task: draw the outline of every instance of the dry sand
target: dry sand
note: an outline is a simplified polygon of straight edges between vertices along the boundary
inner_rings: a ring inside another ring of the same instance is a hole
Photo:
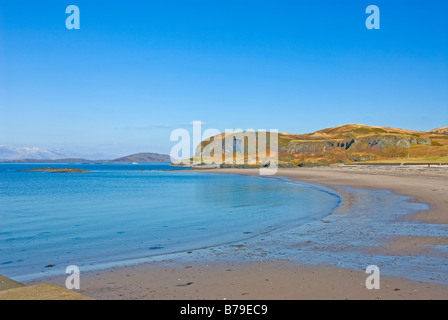
[[[366,290],[365,282],[368,275],[362,270],[343,269],[328,265],[312,266],[306,265],[298,266],[285,261],[270,261],[254,263],[202,263],[198,261],[193,263],[179,262],[174,259],[125,267],[114,268],[99,272],[90,272],[82,275],[82,287],[80,292],[88,296],[99,299],[448,299],[448,285],[422,282],[391,276],[381,276],[381,290]],[[287,177],[294,180],[314,183],[329,187],[334,186],[348,186],[361,189],[387,189],[399,194],[414,197],[417,201],[432,205],[432,209],[408,215],[406,219],[417,220],[426,223],[448,224],[448,167],[428,168],[415,166],[411,168],[395,167],[354,167],[310,169],[306,168],[279,169],[277,176]],[[447,245],[448,237],[414,237],[410,235],[393,238],[380,254],[419,254],[425,251],[428,245]],[[206,172],[252,175],[258,175],[258,169],[213,169]],[[50,282],[63,285],[66,277],[50,278]]]

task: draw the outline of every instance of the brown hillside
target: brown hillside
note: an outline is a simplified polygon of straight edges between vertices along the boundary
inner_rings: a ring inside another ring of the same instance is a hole
[[[448,135],[448,127],[440,127],[442,128],[438,128],[428,131],[428,133],[442,135]]]
[[[310,133],[304,134],[278,133],[279,160],[283,163],[298,165],[365,162],[448,162],[448,137],[445,133],[448,127],[435,129],[428,132],[395,128],[363,125],[359,124],[349,124],[325,129]],[[225,134],[200,143],[202,147],[215,143],[222,143]],[[244,153],[246,150],[241,139],[238,138],[240,146],[236,153]]]

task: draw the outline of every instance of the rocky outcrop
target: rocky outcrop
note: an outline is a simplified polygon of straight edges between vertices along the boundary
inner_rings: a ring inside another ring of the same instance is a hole
[[[286,149],[288,153],[311,153],[320,152],[332,149],[335,145],[335,142],[327,141],[301,141],[293,140],[287,145]]]
[[[375,160],[375,158],[374,156],[370,154],[364,155],[353,154],[348,157],[350,161],[355,162],[363,162],[368,161]]]
[[[428,139],[412,136],[388,135],[374,135],[369,137],[353,139],[328,141],[316,140],[293,140],[289,142],[285,149],[289,154],[308,153],[314,153],[323,152],[335,148],[339,148],[345,150],[353,149],[360,150],[380,150],[386,148],[409,149],[413,144],[426,145],[431,145],[432,141]]]
[[[369,148],[378,149],[383,149],[387,147],[392,147],[400,149],[406,149],[411,147],[411,142],[407,139],[403,137],[390,135],[382,135],[380,136],[372,136],[367,139],[367,144],[371,147]]]
[[[417,138],[411,137],[411,141],[410,139],[411,144],[427,145],[428,146],[432,144],[432,140],[431,139],[421,138]]]

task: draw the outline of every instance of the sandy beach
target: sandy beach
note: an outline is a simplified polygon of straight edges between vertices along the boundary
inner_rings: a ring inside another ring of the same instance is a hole
[[[119,267],[101,271],[92,271],[83,274],[80,293],[96,299],[448,299],[448,286],[432,281],[416,281],[396,276],[381,275],[381,288],[377,290],[366,290],[365,282],[368,275],[361,269],[350,269],[327,265],[294,264],[282,259],[244,263],[203,260],[190,261],[167,258],[166,260],[124,267]],[[448,216],[448,200],[446,196],[448,189],[448,166],[427,168],[423,166],[399,167],[386,166],[382,167],[355,166],[349,167],[303,168],[279,169],[276,176],[298,181],[307,182],[331,188],[343,186],[367,190],[389,190],[396,194],[413,197],[412,201],[430,204],[430,209],[406,215],[403,219],[430,225],[434,223],[447,230]],[[411,234],[401,235],[389,238],[387,245],[371,248],[370,255],[418,256],[422,254],[446,255],[446,251],[432,250],[439,246],[444,249],[448,244],[448,236],[415,236]],[[226,174],[258,175],[258,169],[213,169],[209,170],[195,170],[199,172]],[[64,287],[65,275],[45,280]],[[351,203],[350,193],[345,193],[342,210]]]

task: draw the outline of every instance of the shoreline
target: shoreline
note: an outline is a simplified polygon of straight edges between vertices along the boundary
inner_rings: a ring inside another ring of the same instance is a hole
[[[337,167],[332,168],[326,167],[321,168],[279,168],[276,175],[266,177],[284,177],[295,181],[312,183],[329,188],[340,186],[350,187],[358,189],[371,190],[390,190],[396,194],[415,198],[413,201],[424,203],[430,205],[430,209],[410,214],[407,218],[408,220],[439,224],[448,224],[448,199],[441,198],[439,193],[444,191],[448,192],[448,168],[444,168],[445,174],[438,174],[432,175],[430,170],[429,175],[418,176],[411,170],[408,172],[403,172],[391,170],[387,170],[376,172],[368,168],[357,168],[358,170],[353,172],[351,168]],[[258,176],[258,169],[208,169],[198,170],[192,169],[191,172],[201,172]],[[416,182],[421,185],[412,186]]]
[[[172,259],[168,258],[164,260],[97,271],[86,272],[84,276],[86,284],[80,292],[97,299],[411,299],[448,299],[448,285],[422,281],[415,281],[395,276],[381,276],[381,290],[367,290],[365,287],[366,271],[323,264],[314,265],[294,263],[280,259],[257,262],[239,262],[224,261]],[[443,191],[448,189],[447,180],[443,177],[430,177],[418,178],[407,175],[398,176],[347,172],[333,169],[279,169],[276,176],[285,177],[294,181],[308,182],[332,189],[342,186],[367,190],[390,190],[394,193],[413,197],[417,201],[431,205],[430,209],[406,215],[405,220],[442,225],[447,223],[446,202],[443,198]],[[394,238],[384,250],[371,254],[420,255],[429,247],[448,244],[447,237],[413,237],[411,242],[408,236]],[[227,174],[258,175],[258,169],[209,169],[190,171]],[[63,285],[65,276],[49,278],[52,283]],[[345,194],[343,206],[350,201]]]

